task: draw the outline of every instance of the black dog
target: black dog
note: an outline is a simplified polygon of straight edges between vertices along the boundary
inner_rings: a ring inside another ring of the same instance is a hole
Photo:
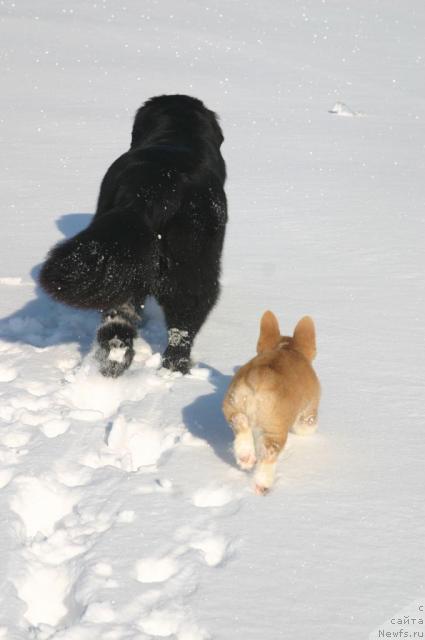
[[[227,219],[227,209],[224,185],[226,175],[225,164],[220,152],[223,136],[215,114],[206,108],[200,100],[184,95],[165,95],[150,99],[137,112],[134,123],[130,150],[118,158],[107,171],[101,186],[96,213],[90,225],[75,237],[61,243],[52,249],[41,271],[40,280],[42,287],[58,301],[81,308],[99,309],[104,314],[97,336],[100,347],[97,353],[102,374],[117,377],[130,365],[134,355],[133,343],[145,297],[152,294],[164,310],[169,336],[168,345],[163,357],[163,366],[186,373],[190,366],[190,354],[193,341],[218,297],[221,255]]]

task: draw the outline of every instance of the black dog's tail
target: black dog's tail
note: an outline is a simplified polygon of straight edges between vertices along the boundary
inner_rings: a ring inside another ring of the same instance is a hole
[[[151,264],[155,247],[153,230],[145,224],[142,217],[136,210],[114,210],[95,218],[87,228],[72,238],[56,245],[50,252],[42,268],[40,275],[40,283],[44,290],[55,299],[63,303],[80,308],[105,309],[128,301],[143,282],[145,286],[152,270],[145,267]]]
[[[161,230],[179,209],[185,185],[185,174],[178,170],[163,168],[159,162],[132,162],[116,175],[107,175],[102,186],[98,207],[98,212],[89,226],[76,236],[59,244],[51,250],[41,270],[40,283],[45,291],[60,302],[80,308],[105,309],[127,302],[142,286],[145,292],[149,291],[161,245]]]

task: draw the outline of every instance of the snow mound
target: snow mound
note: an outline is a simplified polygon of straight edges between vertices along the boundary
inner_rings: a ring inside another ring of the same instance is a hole
[[[363,112],[357,112],[351,109],[349,106],[342,102],[336,102],[333,107],[329,111],[329,113],[345,117],[355,117],[364,116]]]

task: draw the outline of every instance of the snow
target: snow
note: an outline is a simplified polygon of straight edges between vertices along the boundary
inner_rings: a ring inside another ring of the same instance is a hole
[[[402,611],[416,617],[424,600],[423,505],[424,411],[424,128],[425,104],[423,39],[425,6],[418,0],[402,4],[393,0],[251,2],[64,2],[17,2],[1,1],[2,51],[1,179],[0,332],[0,637],[9,640],[144,640],[148,638],[259,640],[340,640],[377,639],[377,630],[400,631],[390,621]],[[225,248],[222,297],[196,340],[194,369],[186,378],[160,369],[160,355],[167,338],[160,311],[151,301],[132,367],[118,380],[105,379],[98,373],[92,345],[98,321],[97,314],[67,309],[47,299],[34,284],[39,266],[53,243],[78,231],[88,224],[104,170],[129,144],[133,114],[144,100],[159,93],[194,94],[219,113],[226,139],[222,149],[228,166],[229,222]],[[305,313],[315,318],[318,341],[317,371],[323,388],[319,429],[312,437],[291,436],[279,464],[276,485],[267,498],[254,495],[251,476],[235,468],[231,433],[221,413],[221,402],[235,368],[254,355],[260,316],[266,308],[275,311],[286,334]]]
[[[124,348],[112,348],[108,356],[108,359],[116,362],[121,363],[124,361],[125,357],[126,349]]]

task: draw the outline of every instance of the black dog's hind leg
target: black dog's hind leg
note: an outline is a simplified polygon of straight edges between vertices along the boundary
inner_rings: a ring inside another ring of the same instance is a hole
[[[130,365],[134,356],[133,341],[137,334],[137,329],[141,321],[141,317],[136,309],[134,302],[130,301],[114,308],[109,309],[102,314],[102,322],[97,333],[97,339],[99,347],[96,353],[96,358],[99,362],[100,366],[100,371],[104,376],[111,377],[119,377]]]
[[[177,289],[171,294],[159,296],[158,301],[164,310],[168,331],[168,345],[162,359],[164,367],[186,374],[190,370],[191,364],[190,355],[193,342],[195,337],[218,298],[219,288],[217,282],[213,286],[209,285],[208,290],[203,290],[199,295],[189,294]]]

